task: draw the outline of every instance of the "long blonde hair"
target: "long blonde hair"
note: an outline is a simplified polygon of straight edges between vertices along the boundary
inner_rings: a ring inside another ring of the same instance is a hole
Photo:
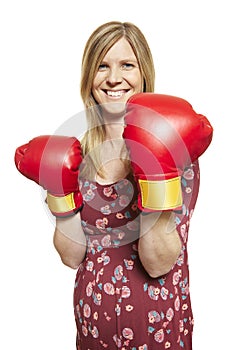
[[[98,172],[101,167],[100,161],[98,158],[98,152],[95,152],[100,144],[102,144],[105,140],[105,128],[99,107],[92,94],[92,89],[93,81],[97,73],[98,68],[107,52],[117,41],[123,37],[129,42],[137,59],[139,67],[143,80],[143,92],[154,92],[155,70],[152,55],[148,44],[144,36],[137,26],[128,22],[111,21],[100,26],[92,33],[87,42],[84,51],[82,60],[81,83],[81,96],[86,110],[87,126],[87,130],[81,142],[84,156],[88,155],[89,160],[97,171]]]

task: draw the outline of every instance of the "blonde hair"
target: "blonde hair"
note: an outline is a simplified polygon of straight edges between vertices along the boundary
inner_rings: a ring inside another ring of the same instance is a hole
[[[117,41],[123,37],[129,42],[136,57],[143,80],[143,92],[153,92],[154,90],[155,73],[152,55],[148,44],[144,36],[137,26],[128,22],[111,21],[100,26],[92,33],[87,42],[84,51],[82,60],[81,83],[81,95],[86,110],[87,124],[88,128],[81,142],[84,156],[88,155],[89,160],[98,172],[101,167],[100,161],[98,158],[98,152],[94,152],[99,148],[97,147],[105,141],[105,128],[99,107],[92,94],[92,89],[93,81],[97,73],[98,68],[107,52]]]

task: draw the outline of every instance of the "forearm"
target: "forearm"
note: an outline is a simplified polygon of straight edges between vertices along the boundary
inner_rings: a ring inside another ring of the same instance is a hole
[[[85,257],[86,251],[86,239],[83,231],[81,225],[80,213],[68,218],[60,218],[62,219],[57,218],[56,223],[56,228],[54,234],[54,245],[64,264],[76,270]]]
[[[142,264],[147,272],[151,277],[155,278],[168,273],[176,261],[181,251],[181,243],[178,232],[177,232],[174,220],[174,213],[165,211],[160,213],[151,213],[147,215],[141,215],[141,229],[139,243],[138,247],[139,251],[139,256]]]

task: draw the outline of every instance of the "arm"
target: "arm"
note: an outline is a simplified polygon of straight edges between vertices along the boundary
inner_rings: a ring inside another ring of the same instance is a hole
[[[86,251],[86,239],[83,231],[81,225],[80,212],[75,215],[67,218],[56,218],[56,226],[54,234],[54,245],[57,251],[60,256],[63,263],[70,268],[77,269],[82,262],[85,257]]]
[[[17,148],[15,154],[15,163],[17,168],[23,175],[32,180],[47,190],[47,204],[52,214],[57,217],[56,222],[56,228],[54,236],[54,245],[61,257],[63,263],[73,268],[77,268],[84,258],[86,250],[86,243],[84,234],[81,225],[80,214],[78,212],[82,209],[83,201],[78,182],[79,166],[82,161],[82,154],[80,142],[74,137],[54,135],[43,135],[33,139],[28,143]]]
[[[182,210],[183,196],[181,182],[181,177],[186,166],[197,160],[205,151],[211,142],[213,129],[206,117],[196,113],[188,102],[178,97],[151,93],[142,93],[132,96],[126,104],[125,125],[123,134],[129,153],[133,171],[138,187],[138,207],[142,210],[141,221],[141,233],[139,241],[139,256],[145,269],[151,277],[158,277],[170,271],[181,251],[181,243],[175,226],[173,210]]]
[[[141,230],[138,248],[141,262],[147,272],[152,278],[156,278],[169,272],[179,256],[182,247],[179,235],[176,229],[174,218],[174,213],[169,211],[165,211],[161,212],[156,212],[145,215],[141,215]]]

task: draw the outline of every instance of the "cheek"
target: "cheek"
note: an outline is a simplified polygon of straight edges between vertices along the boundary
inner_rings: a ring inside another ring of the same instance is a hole
[[[135,74],[135,73],[133,74],[129,77],[131,85],[132,86],[133,86],[136,92],[142,92],[143,90],[143,80],[141,74],[139,73]]]
[[[94,90],[98,89],[101,84],[105,78],[105,76],[103,74],[99,73],[97,73],[94,79],[92,84],[92,88],[93,90],[96,89]]]
[[[98,90],[101,83],[101,78],[97,73],[97,75],[93,81],[92,86],[92,93],[94,97],[97,101],[98,102],[99,102],[98,99]]]

